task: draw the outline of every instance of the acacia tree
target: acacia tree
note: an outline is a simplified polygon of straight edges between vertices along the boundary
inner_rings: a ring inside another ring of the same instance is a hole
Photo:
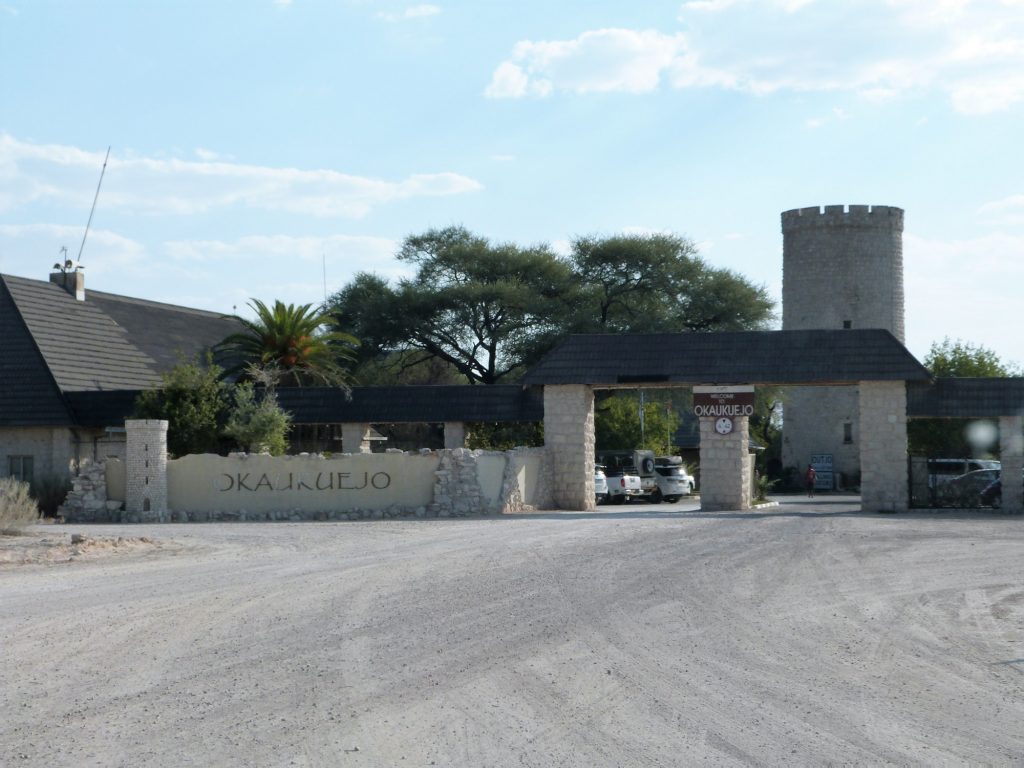
[[[493,243],[460,227],[449,227],[406,238],[396,258],[417,268],[414,276],[392,286],[377,276],[363,273],[330,300],[336,327],[346,325],[364,337],[377,355],[391,354],[400,366],[411,367],[440,359],[472,384],[494,384],[519,372],[534,350],[538,339],[554,336],[560,330],[567,307],[565,298],[573,292],[570,269],[545,246],[521,247],[511,243]]]
[[[695,245],[687,239],[671,234],[628,235],[577,237],[572,243],[570,259],[584,299],[582,311],[577,313],[573,329],[601,332],[666,332],[743,330],[765,327],[772,317],[773,303],[764,287],[754,285],[741,276],[728,270],[713,268],[700,258]]]
[[[334,317],[334,327],[350,330],[362,339],[361,364],[372,380],[381,381],[381,364],[396,372],[393,378],[405,382],[410,371],[431,364],[438,383],[453,371],[468,382],[488,384],[513,379],[568,333],[737,330],[764,327],[771,318],[773,305],[764,289],[727,270],[714,269],[698,257],[693,243],[672,235],[630,235],[576,238],[569,257],[560,258],[545,246],[521,247],[508,243],[493,243],[458,226],[406,238],[398,254],[399,260],[416,267],[415,275],[393,285],[377,275],[362,273],[332,297],[329,305]]]
[[[256,298],[248,303],[257,316],[252,320],[235,316],[243,330],[228,336],[214,348],[218,359],[229,363],[225,376],[242,374],[252,366],[263,369],[274,368],[280,371],[281,386],[300,386],[306,384],[319,384],[347,388],[350,376],[347,366],[354,360],[359,341],[354,336],[339,329],[328,329],[324,326],[331,318],[325,310],[313,308],[313,304],[295,305],[276,301],[271,308]]]

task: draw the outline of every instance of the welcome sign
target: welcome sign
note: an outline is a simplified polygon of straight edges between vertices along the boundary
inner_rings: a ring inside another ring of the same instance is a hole
[[[749,417],[754,415],[755,394],[753,385],[743,385],[741,386],[702,386],[693,388],[693,411],[695,416],[702,417]]]

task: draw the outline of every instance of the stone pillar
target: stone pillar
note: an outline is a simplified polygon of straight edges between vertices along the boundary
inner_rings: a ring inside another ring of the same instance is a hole
[[[371,453],[370,441],[367,438],[370,427],[369,423],[342,423],[342,450],[347,453]]]
[[[860,382],[859,389],[859,417],[861,444],[860,453],[862,512],[899,512],[908,510],[908,484],[906,386],[904,381],[890,382]]]
[[[127,444],[126,469],[126,513],[142,522],[160,522],[166,519],[167,509],[167,438],[168,420],[127,420],[125,424]]]
[[[574,510],[595,510],[596,506],[594,482],[595,460],[594,416],[594,399],[592,387],[584,385],[549,385],[544,387],[544,417],[545,443],[552,465],[552,497],[556,508]]]
[[[1001,506],[1003,511],[1018,514],[1024,512],[1024,481],[1022,481],[1022,470],[1024,470],[1024,417],[1017,415],[1000,417],[999,424],[1000,433],[1002,496]]]
[[[700,470],[701,482],[700,495],[702,511],[746,510],[752,507],[752,496],[751,492],[753,463],[749,454],[749,417],[732,417],[732,430],[724,434],[715,427],[719,419],[714,417],[700,417]]]
[[[467,435],[464,422],[444,422],[444,449],[451,449],[464,448]]]

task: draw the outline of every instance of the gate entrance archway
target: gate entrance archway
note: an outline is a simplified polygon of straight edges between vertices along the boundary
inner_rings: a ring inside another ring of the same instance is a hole
[[[552,455],[554,503],[561,509],[594,510],[594,391],[600,389],[748,386],[858,386],[860,402],[861,507],[866,511],[906,511],[908,504],[905,463],[906,450],[907,382],[931,382],[928,372],[886,329],[824,330],[663,334],[575,335],[564,340],[527,374],[523,382],[526,386],[544,386],[545,442]],[[701,506],[705,510],[750,508],[747,448],[748,417],[737,416],[730,431],[715,430],[716,415],[701,416]],[[609,356],[609,338],[614,338],[617,355]]]

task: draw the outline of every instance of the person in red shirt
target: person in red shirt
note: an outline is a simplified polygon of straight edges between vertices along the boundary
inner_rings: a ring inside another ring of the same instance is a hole
[[[808,464],[805,476],[805,484],[808,497],[813,497],[814,493],[816,478],[816,472],[812,465]]]

